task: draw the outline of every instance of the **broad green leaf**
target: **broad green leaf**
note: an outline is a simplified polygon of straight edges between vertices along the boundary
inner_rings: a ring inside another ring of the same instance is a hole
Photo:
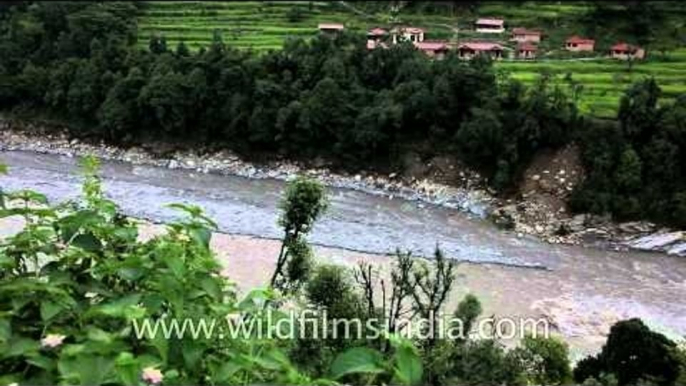
[[[211,231],[204,227],[190,230],[190,234],[193,239],[199,244],[206,248],[209,248],[211,237],[212,236]]]
[[[168,267],[169,267],[173,274],[178,280],[184,277],[186,270],[185,264],[181,257],[177,255],[173,254],[163,255],[163,260]]]
[[[13,339],[8,342],[8,349],[0,355],[5,358],[12,357],[21,356],[25,356],[37,352],[41,345],[38,342],[31,339],[18,337]]]
[[[65,306],[49,299],[47,299],[42,301],[40,305],[40,309],[41,319],[45,322],[51,319],[59,313],[66,308]]]
[[[353,374],[373,374],[382,373],[386,370],[383,365],[383,357],[378,351],[364,347],[356,347],[348,350],[338,355],[332,363],[330,373],[332,378],[336,380],[346,375]]]
[[[125,352],[120,354],[115,361],[116,372],[122,384],[127,385],[135,385],[139,383],[141,374],[141,367],[138,361],[134,358],[132,354],[127,352]]]
[[[182,354],[185,364],[187,368],[192,369],[196,368],[202,357],[204,350],[203,345],[200,340],[187,339],[182,342]]]
[[[61,375],[65,380],[69,384],[98,385],[104,383],[111,375],[114,365],[114,360],[111,358],[90,354],[84,354],[72,357],[62,357],[58,363],[58,369]]]
[[[395,376],[402,384],[411,386],[420,384],[422,381],[423,371],[421,359],[411,344],[404,344],[396,349],[395,356],[396,365],[395,368]]]
[[[122,268],[117,271],[117,272],[120,277],[125,280],[130,281],[135,281],[141,278],[144,272],[142,269],[138,268]]]
[[[12,331],[10,321],[7,319],[4,318],[0,319],[0,342],[6,342],[10,339]]]
[[[212,376],[212,380],[217,383],[227,384],[230,379],[239,371],[242,370],[242,366],[232,361],[229,361],[222,364],[215,370],[215,374]]]
[[[145,310],[138,306],[140,299],[140,295],[134,294],[92,308],[86,315],[102,315],[130,319],[136,319],[145,316]]]
[[[36,367],[46,370],[50,370],[54,367],[55,363],[52,359],[45,356],[39,355],[34,355],[30,357],[26,359],[26,361]]]
[[[83,249],[90,252],[96,252],[102,249],[102,244],[93,234],[89,233],[84,233],[86,234],[81,234],[75,237],[72,242],[72,245]]]
[[[221,300],[222,291],[221,287],[216,278],[210,277],[206,277],[199,282],[203,290],[208,294],[215,300]]]

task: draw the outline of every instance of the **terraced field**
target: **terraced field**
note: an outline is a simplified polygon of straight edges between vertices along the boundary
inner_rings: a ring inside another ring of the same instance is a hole
[[[281,47],[284,41],[290,37],[308,37],[316,35],[318,22],[343,22],[347,29],[362,32],[373,26],[388,24],[389,15],[376,13],[371,14],[356,8],[355,3],[294,1],[252,2],[171,2],[151,1],[140,4],[139,31],[139,45],[145,48],[151,35],[160,34],[165,36],[169,47],[173,48],[182,40],[191,50],[210,45],[215,30],[221,31],[224,42],[229,46],[261,52]],[[619,98],[629,84],[644,77],[654,76],[662,88],[665,102],[686,91],[686,47],[669,54],[669,62],[653,59],[634,65],[630,72],[626,63],[601,58],[583,61],[544,59],[534,62],[503,61],[496,65],[507,72],[513,77],[531,85],[544,71],[553,74],[557,83],[567,85],[566,75],[571,74],[572,79],[583,86],[579,102],[583,111],[596,116],[615,116]],[[556,2],[527,2],[516,7],[496,3],[480,6],[478,15],[469,13],[443,14],[419,14],[401,11],[399,18],[401,22],[426,28],[428,39],[485,38],[463,26],[469,26],[476,16],[504,17],[509,26],[541,27],[547,32],[543,48],[559,47],[566,36],[574,32],[582,34],[588,32],[581,29],[579,21],[591,6],[583,3],[560,4]],[[598,37],[598,48],[603,50],[619,37],[609,34]],[[455,26],[460,26],[461,30],[456,34]]]
[[[565,79],[567,74],[571,74],[571,78],[583,86],[579,101],[582,111],[595,116],[610,117],[615,115],[618,105],[618,100],[626,89],[632,82],[648,77],[654,77],[662,89],[663,95],[662,103],[667,103],[680,94],[686,94],[686,49],[682,49],[671,54],[669,62],[649,61],[634,64],[630,73],[626,63],[607,59],[602,59],[591,61],[571,61],[555,60],[531,62],[498,62],[497,67],[508,71],[513,78],[520,80],[526,84],[531,84],[537,80],[542,73],[548,72],[554,76],[555,82],[563,86],[568,86],[569,82]]]
[[[280,48],[287,37],[302,37],[313,36],[317,31],[317,24],[323,22],[337,22],[344,23],[349,27],[359,23],[359,17],[331,3],[325,2],[281,2],[163,2],[142,2],[139,20],[139,46],[146,46],[151,35],[160,34],[165,36],[169,46],[173,49],[180,40],[192,49],[210,45],[215,30],[220,31],[225,43],[234,47],[262,51]]]

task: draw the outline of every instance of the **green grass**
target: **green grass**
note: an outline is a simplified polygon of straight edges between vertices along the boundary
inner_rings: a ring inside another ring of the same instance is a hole
[[[618,102],[621,96],[633,82],[649,77],[654,77],[662,89],[663,93],[662,103],[668,103],[677,96],[686,92],[686,49],[682,49],[670,54],[671,59],[680,61],[668,62],[654,61],[636,62],[630,72],[626,63],[607,59],[589,62],[576,62],[560,60],[555,60],[531,62],[500,62],[496,64],[497,68],[509,71],[512,77],[526,84],[532,84],[539,78],[541,73],[548,72],[554,76],[554,83],[567,88],[568,82],[564,80],[566,74],[571,74],[573,80],[583,85],[580,101],[581,110],[598,116],[609,117],[615,116]]]
[[[150,36],[161,33],[166,37],[169,47],[174,48],[181,40],[193,51],[210,44],[215,30],[221,31],[225,44],[241,49],[249,49],[259,53],[280,48],[285,40],[291,37],[307,38],[317,34],[317,24],[323,22],[343,22],[347,29],[362,32],[371,27],[385,24],[389,16],[384,14],[363,15],[334,2],[279,1],[275,2],[213,2],[209,1],[183,2],[148,1],[142,3],[139,18],[139,47],[147,47]],[[575,81],[584,86],[579,103],[583,111],[598,116],[608,117],[615,116],[619,99],[631,82],[653,76],[663,89],[664,104],[686,90],[686,47],[670,53],[668,61],[653,59],[635,64],[630,72],[626,63],[601,58],[591,61],[577,61],[546,59],[532,62],[498,62],[497,68],[508,71],[512,77],[528,84],[535,82],[543,72],[552,73],[555,84],[566,87],[565,75],[569,73]],[[558,49],[566,37],[573,34],[590,34],[581,19],[592,7],[587,1],[562,4],[555,2],[525,2],[517,6],[495,2],[483,5],[474,13],[461,11],[454,14],[429,14],[403,10],[399,16],[402,23],[425,27],[428,39],[450,39],[454,37],[454,26],[460,26],[459,37],[465,39],[497,39],[506,40],[507,36],[482,35],[469,30],[477,16],[504,18],[509,28],[519,26],[542,28],[546,34],[542,47],[547,50]],[[597,36],[598,50],[603,51],[619,38],[612,30]],[[289,16],[295,6],[301,10],[301,17],[294,21]],[[355,7],[362,8],[359,4],[351,3]]]

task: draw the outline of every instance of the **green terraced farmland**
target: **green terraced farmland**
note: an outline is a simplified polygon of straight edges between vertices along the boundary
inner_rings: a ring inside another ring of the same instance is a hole
[[[686,49],[682,49],[672,54],[671,58],[676,61],[664,62],[654,61],[636,62],[630,72],[626,63],[609,59],[589,62],[581,61],[574,61],[554,60],[531,62],[500,62],[496,64],[498,68],[508,71],[512,77],[521,81],[526,84],[531,84],[537,80],[541,74],[547,72],[553,75],[556,83],[564,87],[570,83],[565,80],[566,74],[571,74],[572,79],[583,86],[579,102],[582,111],[596,116],[610,117],[615,115],[619,100],[624,91],[635,81],[648,77],[654,77],[662,89],[664,97],[662,103],[668,102],[677,96],[686,93],[686,61],[684,57]]]
[[[318,23],[327,22],[336,22],[345,23],[348,28],[359,23],[359,17],[332,3],[322,2],[280,2],[144,2],[141,6],[139,21],[139,46],[147,46],[150,36],[156,34],[165,35],[169,46],[173,48],[180,40],[193,49],[210,44],[215,30],[221,31],[224,42],[228,45],[239,48],[249,48],[258,51],[280,48],[285,40],[290,37],[300,37],[315,36]]]
[[[370,27],[387,24],[390,15],[379,13],[369,14],[356,3],[291,1],[257,2],[169,2],[151,1],[141,3],[139,21],[139,46],[147,47],[150,36],[157,34],[164,35],[172,50],[181,40],[192,50],[211,44],[214,31],[220,30],[224,41],[228,46],[260,52],[280,48],[288,37],[316,37],[318,23],[327,22],[345,23],[346,29],[363,32]],[[670,53],[670,61],[660,61],[653,58],[644,62],[636,62],[630,72],[627,63],[601,58],[591,61],[543,59],[531,62],[505,61],[497,63],[497,67],[510,73],[512,77],[530,85],[545,72],[552,74],[555,82],[563,87],[567,85],[566,75],[571,74],[572,79],[584,86],[579,101],[582,111],[597,116],[607,117],[616,115],[619,98],[632,82],[647,77],[655,77],[662,88],[665,102],[686,91],[686,48]],[[484,38],[506,40],[507,36],[482,36],[471,30],[471,24],[477,16],[505,18],[509,29],[515,26],[538,27],[546,31],[546,38],[541,45],[543,49],[557,49],[568,35],[584,32],[579,20],[591,7],[588,3],[526,2],[515,7],[509,4],[493,2],[483,5],[474,13],[432,14],[401,11],[398,16],[400,23],[425,27],[428,39],[480,39]],[[597,50],[603,51],[618,38],[612,34],[598,36]],[[461,29],[456,37],[454,30],[457,25]]]

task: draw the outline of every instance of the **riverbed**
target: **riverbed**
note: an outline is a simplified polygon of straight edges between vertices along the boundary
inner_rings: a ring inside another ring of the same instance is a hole
[[[360,258],[387,264],[387,255],[396,249],[411,250],[415,255],[430,257],[437,245],[452,259],[463,263],[458,272],[459,293],[473,292],[483,300],[487,312],[505,316],[523,315],[547,318],[578,352],[591,352],[599,348],[610,325],[617,320],[630,317],[641,317],[652,326],[674,337],[686,335],[686,258],[639,252],[618,252],[574,246],[554,245],[500,230],[490,223],[457,210],[414,201],[394,199],[353,190],[329,188],[330,208],[316,225],[309,239],[327,260],[350,264]],[[215,248],[239,281],[254,285],[262,281],[270,271],[270,263],[281,235],[277,225],[278,203],[285,186],[283,181],[270,179],[253,179],[104,161],[102,167],[103,183],[108,196],[117,202],[127,215],[163,223],[177,215],[165,205],[176,202],[199,205],[218,223],[222,235],[215,237]],[[78,161],[72,157],[11,151],[0,153],[0,162],[9,166],[10,174],[0,177],[0,187],[6,190],[33,189],[46,194],[50,200],[57,202],[78,197],[81,179],[78,173]]]

